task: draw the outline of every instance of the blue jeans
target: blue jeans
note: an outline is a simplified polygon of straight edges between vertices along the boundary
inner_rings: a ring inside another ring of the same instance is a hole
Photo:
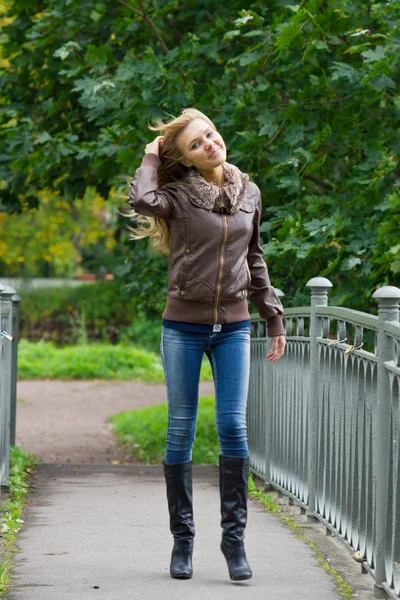
[[[165,459],[165,464],[175,464],[190,461],[192,456],[192,446],[195,438],[198,406],[199,379],[202,359],[205,352],[211,363],[215,387],[216,405],[216,423],[221,455],[243,457],[248,457],[246,414],[246,410],[249,380],[250,358],[250,327],[244,327],[230,332],[202,333],[183,331],[162,327],[161,352],[167,389],[168,413],[168,428]]]

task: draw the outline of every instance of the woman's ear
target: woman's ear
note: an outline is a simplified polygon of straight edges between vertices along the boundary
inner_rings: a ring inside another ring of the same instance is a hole
[[[189,160],[185,159],[184,158],[181,162],[181,164],[185,166],[186,167],[191,167],[192,165],[192,164]]]

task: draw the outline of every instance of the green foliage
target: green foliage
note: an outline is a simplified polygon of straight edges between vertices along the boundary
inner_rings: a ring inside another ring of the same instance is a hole
[[[20,305],[21,336],[33,340],[51,340],[58,344],[76,343],[84,340],[88,341],[132,342],[157,352],[161,335],[161,323],[160,314],[165,298],[160,296],[160,286],[152,276],[151,262],[139,272],[132,286],[130,281],[134,276],[132,272],[124,273],[125,277],[109,281],[84,284],[74,287],[59,287],[29,290],[21,290],[22,301]],[[145,299],[149,296],[147,306]],[[160,259],[156,257],[155,264]],[[138,264],[133,260],[132,265]],[[139,282],[143,287],[139,289]]]
[[[126,446],[127,456],[134,459],[147,464],[161,464],[164,459],[168,417],[167,404],[119,413],[111,417],[110,421],[119,443]],[[199,401],[199,405],[196,438],[194,443],[192,460],[194,464],[205,464],[209,463],[218,464],[219,447],[215,424],[215,402],[213,397],[201,397]]]
[[[123,330],[122,329],[120,337],[122,343],[136,345],[156,353],[159,353],[160,349],[161,331],[161,320],[154,321],[143,319],[136,321]]]
[[[58,343],[76,343],[83,336],[90,340],[107,339],[113,342],[118,340],[123,330],[131,325],[138,317],[134,299],[125,290],[120,282],[116,280],[71,287],[50,288],[21,292],[22,300],[20,306],[21,336],[32,339],[38,339],[51,340]]]
[[[19,344],[18,365],[18,373],[19,379],[94,379],[117,380],[135,380],[147,383],[164,383],[162,364],[160,356],[152,352],[147,351],[142,348],[122,345],[96,344],[83,344],[62,348],[56,348],[52,342],[43,342],[33,343],[22,339]],[[212,377],[211,366],[204,360],[200,379],[210,380]]]
[[[29,489],[28,478],[37,464],[37,460],[32,456],[15,447],[10,448],[10,472],[8,484],[9,486],[9,500],[1,505],[1,542],[3,546],[2,559],[0,566],[0,596],[7,592],[12,566],[12,557],[16,550],[16,535],[20,528],[22,523],[23,509]]]
[[[336,288],[335,302],[369,310],[372,290],[381,284],[399,285],[400,250],[395,239],[396,192],[400,148],[398,138],[400,109],[399,80],[400,3],[389,0],[380,2],[308,0],[299,4],[253,1],[243,11],[243,4],[235,0],[217,5],[206,0],[200,3],[167,1],[132,4],[107,0],[95,5],[87,0],[56,0],[51,3],[13,2],[2,26],[0,74],[0,184],[3,206],[15,210],[23,203],[37,204],[38,190],[56,190],[64,198],[82,197],[88,185],[95,186],[104,197],[121,175],[132,175],[152,134],[146,129],[149,118],[177,113],[183,107],[194,105],[210,115],[226,139],[230,161],[247,171],[260,187],[264,198],[264,243],[273,283],[286,292],[286,304],[304,302],[301,292],[310,276],[325,275],[331,278]],[[150,287],[142,296],[152,299]]]
[[[118,201],[114,196],[107,202],[88,188],[84,198],[77,200],[73,203],[59,197],[57,193],[37,192],[40,203],[37,209],[23,206],[23,214],[0,212],[0,229],[2,233],[0,243],[0,271],[11,277],[32,277],[49,276],[58,277],[73,276],[85,270],[82,266],[84,261],[87,269],[88,257],[92,256],[91,267],[97,266],[96,273],[99,266],[109,261],[116,243],[114,236],[114,227],[116,220],[116,205]],[[92,258],[95,253],[96,259]]]
[[[136,310],[139,314],[144,315],[149,319],[159,319],[164,309],[166,300],[167,290],[167,280],[168,262],[166,257],[161,255],[150,247],[147,238],[139,241],[127,241],[121,248],[121,259],[119,264],[114,270],[116,275],[123,284],[126,291],[134,300]]]

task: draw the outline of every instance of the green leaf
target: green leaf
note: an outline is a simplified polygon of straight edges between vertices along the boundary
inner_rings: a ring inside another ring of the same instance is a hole
[[[367,63],[372,63],[384,59],[386,55],[386,51],[385,47],[381,46],[378,46],[374,49],[370,49],[363,52],[362,51],[362,55]]]
[[[350,65],[342,62],[334,61],[332,67],[330,67],[331,73],[332,73],[331,78],[334,82],[344,78],[348,80],[349,82],[354,84],[359,82],[361,78],[360,74]]]
[[[240,57],[239,64],[242,66],[246,66],[248,65],[257,63],[260,57],[259,53],[257,52],[248,52],[250,53],[245,54]]]
[[[296,174],[281,177],[278,182],[277,187],[282,190],[286,190],[289,194],[293,194],[298,192],[300,188],[300,180],[296,172]]]
[[[307,161],[311,161],[312,160],[312,156],[311,152],[308,151],[301,147],[298,147],[293,149],[293,153],[296,154],[300,154],[305,157]]]
[[[400,252],[400,244],[396,244],[396,245],[389,248],[388,252],[391,254],[396,254]]]
[[[394,80],[387,76],[382,74],[376,78],[372,79],[370,83],[378,90],[392,89],[396,89],[396,83]]]
[[[46,131],[43,131],[37,136],[34,143],[37,144],[45,143],[51,140],[52,138],[50,134]]]
[[[90,14],[90,18],[96,23],[100,21],[102,19],[103,15],[95,10],[92,10]]]
[[[78,43],[73,41],[70,41],[65,44],[56,50],[53,54],[54,57],[59,57],[63,61],[75,50],[79,50],[82,48],[81,47]]]
[[[366,42],[364,43],[349,47],[346,51],[347,54],[356,54],[360,53],[368,49],[368,48],[371,44],[370,42]]]
[[[325,50],[330,51],[329,48],[329,46],[324,41],[320,40],[313,40],[312,44],[319,50]]]
[[[400,260],[395,260],[390,263],[390,268],[393,273],[396,274],[400,273]]]
[[[358,257],[350,257],[345,259],[340,262],[340,266],[341,270],[346,271],[351,270],[358,265],[362,263],[361,259]]]
[[[222,39],[224,41],[228,41],[236,38],[240,36],[241,35],[241,31],[237,29],[238,30],[232,30],[225,33]]]
[[[293,146],[304,140],[305,133],[304,126],[302,125],[295,125],[295,126],[289,129],[284,138],[287,143]]]
[[[300,32],[300,28],[298,24],[294,23],[290,23],[281,29],[280,33],[275,42],[276,47],[281,51],[285,49],[290,45]]]

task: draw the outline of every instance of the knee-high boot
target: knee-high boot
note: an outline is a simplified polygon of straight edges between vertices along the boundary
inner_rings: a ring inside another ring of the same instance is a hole
[[[193,542],[195,531],[193,516],[192,499],[192,461],[184,463],[172,464],[173,465],[164,464],[164,472],[166,483],[167,496],[170,519],[170,529],[174,539],[174,544],[171,557],[170,572],[171,577],[181,579],[188,579],[192,577],[192,564]]]
[[[247,500],[249,465],[249,458],[233,457],[220,455],[220,484],[222,537],[221,550],[227,560],[230,578],[235,581],[248,579],[252,578],[252,572],[248,564],[244,547],[244,532],[247,521]]]

